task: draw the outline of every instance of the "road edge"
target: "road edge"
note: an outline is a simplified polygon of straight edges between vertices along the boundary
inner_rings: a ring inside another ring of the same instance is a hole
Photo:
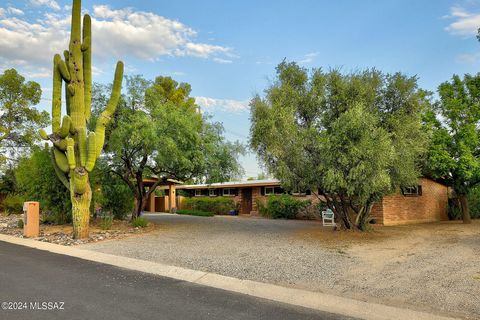
[[[59,254],[133,270],[197,284],[283,303],[362,319],[377,320],[408,320],[412,319],[421,320],[448,320],[459,319],[417,311],[361,301],[323,293],[284,287],[276,285],[230,277],[217,274],[142,260],[82,249],[29,239],[0,234],[0,241]]]

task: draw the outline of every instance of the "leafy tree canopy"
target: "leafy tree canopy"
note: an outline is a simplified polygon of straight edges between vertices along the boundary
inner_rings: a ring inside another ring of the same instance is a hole
[[[138,215],[145,205],[147,199],[154,187],[147,190],[143,184],[143,179],[147,177],[159,177],[159,183],[169,178],[185,181],[190,180],[207,182],[224,181],[241,175],[243,171],[237,160],[237,156],[243,152],[243,146],[237,142],[233,143],[226,142],[223,137],[223,128],[221,124],[212,122],[200,113],[194,99],[190,95],[191,87],[187,84],[180,84],[169,77],[157,77],[153,83],[138,76],[127,78],[127,94],[123,97],[110,134],[110,140],[106,148],[108,161],[112,170],[125,181],[134,195],[137,203],[134,215]],[[102,95],[94,94],[94,97]]]
[[[416,185],[420,173],[419,160],[425,150],[426,136],[422,128],[421,115],[428,102],[429,93],[419,89],[415,77],[408,77],[400,73],[384,74],[376,70],[372,70],[343,74],[336,70],[325,72],[317,68],[310,72],[294,63],[284,62],[277,65],[277,76],[274,83],[266,90],[265,97],[255,96],[251,103],[251,145],[268,171],[278,178],[287,189],[299,191],[309,189],[313,191],[335,211],[346,228],[358,227],[363,230],[373,203],[378,199],[402,186]],[[352,208],[356,215],[355,223],[351,221],[349,213]]]
[[[0,148],[1,152],[0,159],[0,163],[6,160],[7,156],[14,155],[17,148],[31,146],[34,142],[38,140],[38,129],[46,125],[50,115],[46,112],[40,112],[31,106],[38,104],[40,100],[42,92],[39,84],[35,82],[31,81],[26,82],[24,77],[19,74],[15,69],[7,69],[0,76]]]
[[[467,74],[462,78],[455,74],[450,81],[442,83],[438,88],[439,100],[431,111],[427,114],[426,121],[431,134],[431,142],[428,154],[426,172],[432,176],[443,179],[448,185],[452,187],[460,198],[464,222],[470,222],[470,216],[466,196],[471,189],[480,183],[480,137],[479,133],[480,117],[480,74],[474,75]]]

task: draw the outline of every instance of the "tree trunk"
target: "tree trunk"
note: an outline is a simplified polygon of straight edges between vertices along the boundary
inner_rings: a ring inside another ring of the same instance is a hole
[[[465,224],[470,224],[471,222],[471,218],[468,204],[467,195],[463,194],[461,195],[459,195],[459,200],[461,205],[461,209],[463,222]]]
[[[148,198],[146,197],[142,197],[140,200],[136,197],[135,196],[134,203],[134,207],[132,213],[132,220],[140,216],[141,213],[144,209],[146,205]]]
[[[72,210],[73,228],[73,239],[83,239],[89,237],[89,226],[90,210],[90,206],[92,195],[91,189],[89,184],[87,184],[87,190],[82,194],[75,194],[72,190],[71,195]],[[73,188],[70,189],[73,190]]]
[[[362,208],[358,214],[356,221],[356,226],[359,230],[364,231],[367,229],[367,222],[371,212],[372,206],[373,208],[373,203],[367,203],[367,205],[363,208]]]

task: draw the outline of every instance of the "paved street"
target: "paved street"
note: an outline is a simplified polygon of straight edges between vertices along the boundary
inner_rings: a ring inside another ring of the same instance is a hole
[[[23,319],[100,319],[105,320],[138,319],[254,319],[353,319],[347,317],[329,314],[283,304],[166,278],[141,273],[61,255],[0,242],[0,303],[9,302],[16,303],[20,302],[30,310],[0,310],[0,319],[10,320]],[[32,307],[46,309],[63,307],[65,310],[31,310]],[[58,304],[43,305],[44,301]]]

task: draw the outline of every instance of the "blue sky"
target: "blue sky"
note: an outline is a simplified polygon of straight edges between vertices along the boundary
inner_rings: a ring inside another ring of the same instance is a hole
[[[113,78],[115,59],[125,60],[127,74],[141,74],[151,79],[159,75],[168,75],[180,82],[190,82],[197,102],[216,120],[224,123],[227,139],[247,141],[249,129],[248,101],[256,93],[262,93],[273,77],[275,66],[284,59],[296,61],[306,67],[339,68],[346,72],[373,66],[385,72],[401,71],[409,75],[418,75],[420,87],[434,91],[438,84],[449,79],[452,74],[477,73],[480,66],[480,45],[475,38],[475,31],[480,25],[480,1],[428,1],[362,0],[316,1],[312,0],[240,1],[139,1],[83,0],[83,8],[93,16],[94,65],[94,81],[108,83]],[[40,0],[10,1],[0,0],[0,71],[15,67],[30,80],[38,81],[44,90],[44,99],[38,108],[50,110],[51,78],[50,65],[53,54],[66,48],[70,1]],[[253,155],[241,158],[247,176],[255,176],[260,170]]]

